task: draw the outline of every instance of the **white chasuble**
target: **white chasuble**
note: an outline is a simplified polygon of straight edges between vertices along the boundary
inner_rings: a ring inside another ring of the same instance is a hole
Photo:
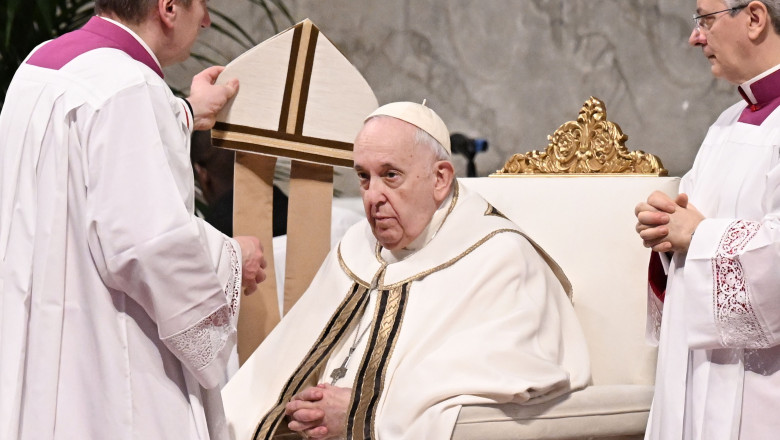
[[[129,30],[96,16],[82,29],[39,46],[17,72],[10,87],[0,119],[0,271],[0,438],[5,440],[206,439],[226,436],[218,391],[212,389],[225,377],[225,366],[234,343],[241,274],[241,257],[236,243],[193,216],[193,179],[188,150],[192,118],[183,101],[172,95],[151,52]]]
[[[283,410],[289,399],[303,388],[330,381],[332,368],[342,364],[344,347],[353,345],[368,324],[369,328],[361,343],[363,355],[349,361],[347,376],[335,385],[353,389],[345,427],[349,439],[450,439],[461,405],[513,402],[534,403],[586,385],[591,374],[584,336],[560,281],[520,230],[478,195],[462,188],[453,198],[454,207],[427,245],[392,264],[383,258],[366,220],[352,227],[326,259],[308,290],[223,390],[226,415],[232,437],[240,440],[281,438],[287,430]]]
[[[682,180],[680,191],[688,194],[690,202],[706,217],[695,232],[687,255],[675,255],[671,262],[660,328],[660,341],[656,390],[646,437],[650,439],[699,439],[704,440],[737,439],[747,440],[776,438],[780,432],[780,419],[776,414],[780,396],[780,238],[780,110],[775,110],[759,124],[739,122],[745,103],[741,102],[726,110],[709,130],[691,170]]]

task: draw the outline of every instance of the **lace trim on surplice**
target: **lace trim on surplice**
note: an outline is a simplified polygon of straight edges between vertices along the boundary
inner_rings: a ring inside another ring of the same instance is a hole
[[[756,234],[761,226],[760,222],[737,220],[729,226],[720,241],[716,256],[712,259],[713,279],[713,302],[714,318],[724,344],[729,347],[762,348],[769,346],[769,342],[751,304],[749,287],[738,255]]]
[[[231,269],[231,275],[228,280],[224,290],[229,304],[230,305],[231,317],[237,316],[239,308],[239,300],[241,291],[242,269],[241,262],[233,245],[229,241],[225,241],[225,251],[230,255]]]
[[[647,288],[647,311],[646,336],[653,345],[657,344],[660,338],[660,329],[662,324],[663,308],[663,302],[658,298],[650,287]]]
[[[172,347],[182,355],[181,359],[197,370],[201,370],[210,364],[224,347],[229,337],[235,330],[235,318],[238,312],[241,283],[241,263],[235,250],[230,243],[225,242],[225,252],[230,256],[231,274],[224,288],[227,303],[191,327],[167,339]]]

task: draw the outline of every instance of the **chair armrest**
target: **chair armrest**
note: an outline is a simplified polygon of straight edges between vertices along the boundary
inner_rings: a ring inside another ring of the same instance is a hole
[[[646,426],[653,394],[653,385],[600,385],[573,392],[548,402],[530,405],[508,404],[463,406],[452,436],[453,440],[487,439],[494,440],[549,440],[623,436],[642,436]]]

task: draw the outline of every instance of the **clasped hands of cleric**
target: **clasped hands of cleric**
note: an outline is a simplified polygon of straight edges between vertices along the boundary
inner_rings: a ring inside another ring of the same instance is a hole
[[[694,205],[689,203],[687,194],[681,193],[673,201],[667,194],[655,190],[648,198],[646,202],[639,203],[634,210],[637,220],[636,230],[642,239],[644,246],[658,252],[672,252],[687,253],[694,233],[700,222],[705,218]]]

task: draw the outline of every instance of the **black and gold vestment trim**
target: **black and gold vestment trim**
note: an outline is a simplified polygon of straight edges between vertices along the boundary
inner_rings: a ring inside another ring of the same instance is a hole
[[[392,289],[411,282],[415,280],[423,278],[431,274],[444,269],[452,265],[472,252],[494,236],[501,233],[516,233],[530,240],[523,232],[515,229],[503,228],[491,232],[458,255],[451,259],[441,264],[427,270],[418,273],[398,282],[386,285],[380,286],[381,288]]]
[[[368,302],[368,288],[358,283],[354,283],[349,293],[339,306],[307,354],[281,390],[278,400],[271,409],[261,420],[255,430],[252,439],[257,440],[266,440],[274,438],[274,434],[284,419],[285,406],[296,393],[309,386],[317,385],[320,370],[324,367],[332,352],[340,343],[348,332],[362,317]]]
[[[385,385],[386,370],[399,336],[408,299],[410,285],[406,284],[393,289],[379,291],[374,315],[372,332],[362,361],[358,370],[353,390],[352,399],[347,416],[347,440],[364,440],[373,438],[374,433],[377,407]]]
[[[491,204],[488,203],[488,206],[486,211],[483,215],[490,216],[495,216],[503,218],[509,220],[509,218]]]

